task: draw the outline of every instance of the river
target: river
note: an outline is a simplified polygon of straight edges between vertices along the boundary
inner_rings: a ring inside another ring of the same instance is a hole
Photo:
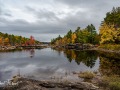
[[[114,69],[110,68],[113,64],[114,63],[116,67],[115,66],[115,70],[117,67],[119,71],[120,59],[117,63],[117,66],[112,60],[112,62],[110,61],[109,60],[104,62],[103,58],[104,59],[107,59],[102,56],[102,57],[95,51],[83,51],[65,50],[54,50],[50,48],[46,48],[44,49],[38,49],[32,50],[34,49],[28,50],[17,51],[9,52],[0,52],[0,81],[5,81],[11,78],[13,75],[20,74],[23,76],[28,76],[26,77],[33,78],[38,80],[42,80],[49,79],[55,77],[64,77],[67,75],[69,75],[68,79],[72,79],[72,77],[71,73],[75,72],[86,71],[99,71],[103,73],[108,73],[104,71],[106,71],[109,69],[110,69],[108,75],[112,69],[115,73],[116,73]],[[76,79],[80,79],[78,78],[73,78]],[[119,72],[118,70],[117,72]],[[108,66],[105,66],[106,65]]]

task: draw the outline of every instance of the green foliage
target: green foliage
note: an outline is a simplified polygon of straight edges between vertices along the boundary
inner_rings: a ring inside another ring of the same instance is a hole
[[[59,38],[59,37],[56,38],[51,40],[51,44],[56,44],[56,42],[63,45],[71,43],[73,44],[76,43],[83,43],[81,44],[85,43],[98,44],[99,44],[99,36],[96,32],[96,30],[93,24],[89,25],[84,29],[79,28],[81,27],[77,27],[77,30],[76,28],[75,32],[70,31],[72,30],[68,31],[68,32],[63,38]]]
[[[115,29],[116,28],[120,27],[120,7],[115,8],[114,6],[112,10],[112,11],[107,13],[105,18],[104,19],[105,22],[109,25],[114,24],[115,25]]]
[[[97,42],[95,40],[97,35],[96,30],[93,24],[89,25],[85,29],[80,29],[80,27],[77,28],[77,30],[75,30],[76,36],[78,37],[76,38],[76,43],[91,43],[91,44],[98,44],[99,41]],[[99,39],[98,39],[99,40]]]
[[[53,44],[58,40],[62,39],[63,38],[59,35],[58,37],[54,39],[54,37],[51,41],[51,44]]]
[[[72,33],[71,29],[69,32],[68,30],[68,33],[66,35],[67,38],[71,39]]]

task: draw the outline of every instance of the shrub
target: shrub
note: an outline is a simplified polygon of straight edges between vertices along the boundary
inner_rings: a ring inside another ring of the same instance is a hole
[[[107,82],[108,84],[108,88],[111,90],[120,90],[120,77],[118,76],[108,76],[110,77],[105,76],[103,77],[102,78],[102,82]]]

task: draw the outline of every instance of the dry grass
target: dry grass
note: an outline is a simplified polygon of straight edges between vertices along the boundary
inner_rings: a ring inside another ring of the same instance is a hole
[[[86,72],[83,72],[78,75],[80,78],[88,79],[92,79],[96,76],[95,75],[94,73],[89,71],[84,71]]]

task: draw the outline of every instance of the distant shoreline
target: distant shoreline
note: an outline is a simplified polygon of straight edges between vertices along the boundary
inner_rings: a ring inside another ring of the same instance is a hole
[[[22,50],[22,48],[18,48],[15,46],[1,46],[0,48],[0,52],[4,52],[11,51]]]

